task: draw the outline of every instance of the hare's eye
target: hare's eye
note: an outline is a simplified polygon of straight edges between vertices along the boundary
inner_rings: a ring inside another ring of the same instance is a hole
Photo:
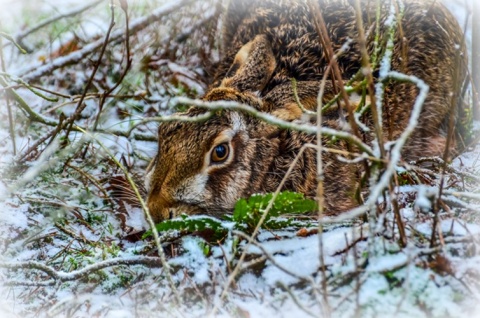
[[[215,163],[219,163],[224,161],[228,158],[229,152],[229,147],[227,143],[223,143],[218,145],[213,149],[211,156],[211,161]]]

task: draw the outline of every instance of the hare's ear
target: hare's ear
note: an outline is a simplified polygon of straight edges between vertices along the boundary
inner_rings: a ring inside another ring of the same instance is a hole
[[[276,63],[270,43],[265,35],[257,35],[254,39],[246,44],[238,51],[232,64],[221,84],[222,87],[230,87],[242,91],[261,91],[263,89],[270,79],[276,66]]]

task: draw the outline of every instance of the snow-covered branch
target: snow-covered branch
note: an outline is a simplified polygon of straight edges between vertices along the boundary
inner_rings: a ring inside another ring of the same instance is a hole
[[[232,101],[216,101],[210,102],[199,100],[190,99],[185,97],[178,97],[173,100],[173,104],[185,104],[207,109],[211,111],[226,110],[233,110],[242,112],[264,121],[270,124],[284,129],[288,129],[302,132],[313,135],[316,135],[318,131],[318,127],[312,124],[292,122],[283,120],[271,114],[259,111],[253,107],[248,105]],[[359,149],[373,156],[373,150],[359,139],[355,136],[347,132],[341,131],[326,127],[321,127],[321,134],[330,137],[335,137],[346,140],[359,147]]]
[[[0,262],[0,267],[8,269],[25,269],[38,270],[43,272],[53,279],[44,282],[39,282],[40,285],[45,284],[52,285],[58,282],[64,282],[76,280],[103,269],[116,266],[124,265],[128,266],[141,265],[152,267],[161,267],[161,263],[160,259],[156,257],[138,256],[131,256],[127,257],[120,257],[100,262],[87,266],[82,269],[70,272],[59,271],[54,268],[35,261],[21,262]],[[20,281],[12,281],[13,284],[20,284]]]

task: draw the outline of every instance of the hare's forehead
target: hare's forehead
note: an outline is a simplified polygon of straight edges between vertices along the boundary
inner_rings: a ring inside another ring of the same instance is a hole
[[[246,125],[243,116],[235,112],[224,114],[221,118],[217,118],[201,123],[184,122],[176,123],[166,123],[161,125],[159,131],[159,144],[162,152],[169,152],[169,150],[184,150],[190,153],[206,151],[205,149],[213,146],[220,139],[229,139],[239,132],[246,130]]]
[[[246,124],[243,117],[239,114],[235,112],[231,112],[229,115],[230,122],[230,126],[231,128],[235,133],[244,130],[246,130]]]

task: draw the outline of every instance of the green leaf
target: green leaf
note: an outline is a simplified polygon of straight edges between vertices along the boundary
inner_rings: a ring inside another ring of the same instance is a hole
[[[297,221],[293,218],[279,218],[286,214],[303,214],[309,212],[317,211],[317,204],[314,200],[306,199],[302,193],[288,192],[279,193],[267,215],[262,227],[269,229],[280,229],[292,226],[300,227],[305,226],[310,222]],[[266,194],[260,195],[256,194],[247,199],[239,199],[235,206],[233,216],[224,216],[224,219],[235,223],[234,227],[250,233],[256,227],[263,214],[273,197],[273,194]],[[220,238],[224,236],[229,230],[222,221],[206,216],[191,216],[183,215],[178,218],[171,220],[166,220],[156,225],[156,228],[159,233],[167,231],[181,231],[191,233],[209,229],[214,231],[214,237]],[[145,232],[143,239],[152,235],[152,230]]]
[[[199,231],[203,231],[206,229],[212,229],[217,237],[223,236],[228,230],[223,226],[222,222],[213,218],[205,216],[200,217],[196,216],[190,217],[186,215],[183,215],[179,218],[170,220],[166,220],[160,223],[156,224],[156,228],[159,233],[169,231],[185,231],[191,233]],[[144,234],[142,238],[146,238],[152,235],[152,231],[150,230]]]
[[[248,199],[240,199],[235,206],[232,220],[236,223],[237,228],[248,229],[253,229],[259,221],[273,197],[273,194],[267,194],[261,195],[255,194]],[[270,219],[286,214],[302,214],[317,210],[317,203],[313,200],[309,199],[305,199],[303,194],[287,191],[279,193],[274,202],[265,219],[264,226],[273,225]],[[282,223],[288,225],[288,221]]]

